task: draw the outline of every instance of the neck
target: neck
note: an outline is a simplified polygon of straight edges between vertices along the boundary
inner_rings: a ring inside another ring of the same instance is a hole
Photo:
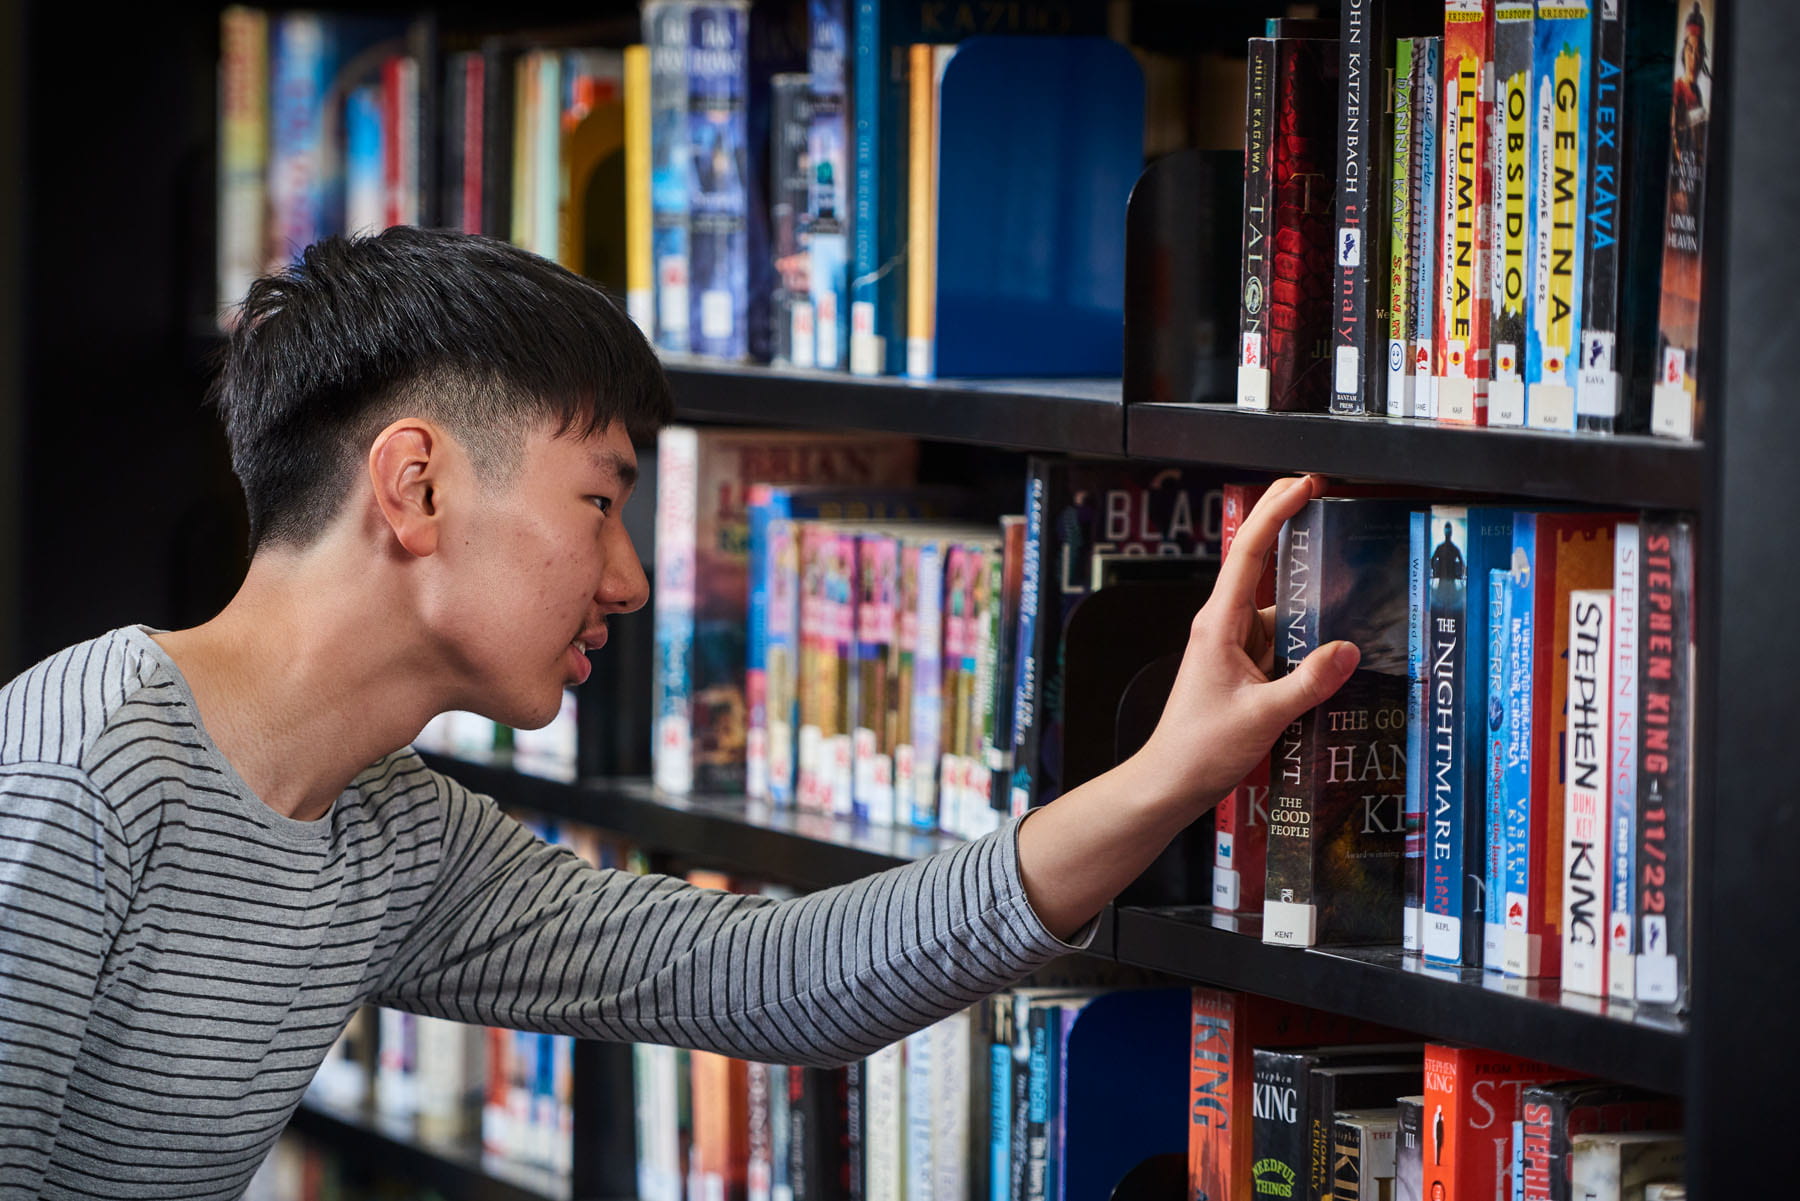
[[[335,571],[326,556],[264,554],[258,554],[241,589],[224,611],[203,626],[156,636],[186,678],[209,736],[258,797],[274,811],[301,821],[321,818],[358,773],[383,756],[409,743],[439,708],[431,682],[431,659],[411,623],[384,616],[405,611],[372,595],[382,585],[363,574]]]

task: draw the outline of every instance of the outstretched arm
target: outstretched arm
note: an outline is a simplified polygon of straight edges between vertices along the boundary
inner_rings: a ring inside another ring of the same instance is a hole
[[[1147,744],[1129,760],[1034,812],[1019,829],[1019,870],[1032,907],[1051,933],[1068,938],[1142,873],[1182,829],[1209,810],[1263,758],[1286,726],[1336,692],[1355,669],[1360,654],[1350,643],[1336,642],[1316,649],[1290,674],[1271,681],[1273,611],[1255,608],[1255,591],[1282,525],[1318,494],[1319,479],[1309,476],[1277,481],[1241,526],[1209,600],[1194,618],[1186,650],[1164,713]]]

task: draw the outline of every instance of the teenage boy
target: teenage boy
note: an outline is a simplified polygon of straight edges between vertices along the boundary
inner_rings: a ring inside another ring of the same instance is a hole
[[[145,1184],[185,1198],[237,1196],[292,1112],[319,1062],[356,1008],[370,1002],[452,1019],[604,1039],[675,1043],[753,1059],[830,1065],[862,1056],[978,999],[1087,937],[1085,926],[1180,831],[1244,776],[1289,721],[1336,690],[1357,660],[1347,645],[1324,647],[1291,676],[1269,683],[1271,620],[1251,599],[1280,524],[1315,492],[1311,479],[1280,482],[1245,523],[1193,635],[1160,727],[1132,760],[982,840],[852,884],[785,902],[700,890],[671,879],[594,870],[502,817],[493,802],[426,768],[407,744],[434,714],[459,708],[525,729],[546,724],[607,638],[607,619],[645,604],[647,581],[620,517],[637,477],[633,446],[671,416],[668,387],[650,346],[602,291],[503,242],[401,228],[365,240],[328,239],[249,291],[215,390],[251,521],[251,558],[243,587],[219,616],[191,630],[119,629],[55,655],[0,690],[0,1198],[118,1196]]]

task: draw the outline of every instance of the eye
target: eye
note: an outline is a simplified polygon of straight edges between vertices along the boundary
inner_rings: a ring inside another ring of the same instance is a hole
[[[610,515],[613,507],[613,500],[609,497],[595,495],[588,498],[590,499],[603,515]]]

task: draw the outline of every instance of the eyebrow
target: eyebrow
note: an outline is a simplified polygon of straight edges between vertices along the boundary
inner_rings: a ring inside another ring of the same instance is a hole
[[[593,465],[602,472],[611,472],[625,489],[633,488],[639,476],[639,470],[636,464],[618,451],[597,451],[592,454]]]

